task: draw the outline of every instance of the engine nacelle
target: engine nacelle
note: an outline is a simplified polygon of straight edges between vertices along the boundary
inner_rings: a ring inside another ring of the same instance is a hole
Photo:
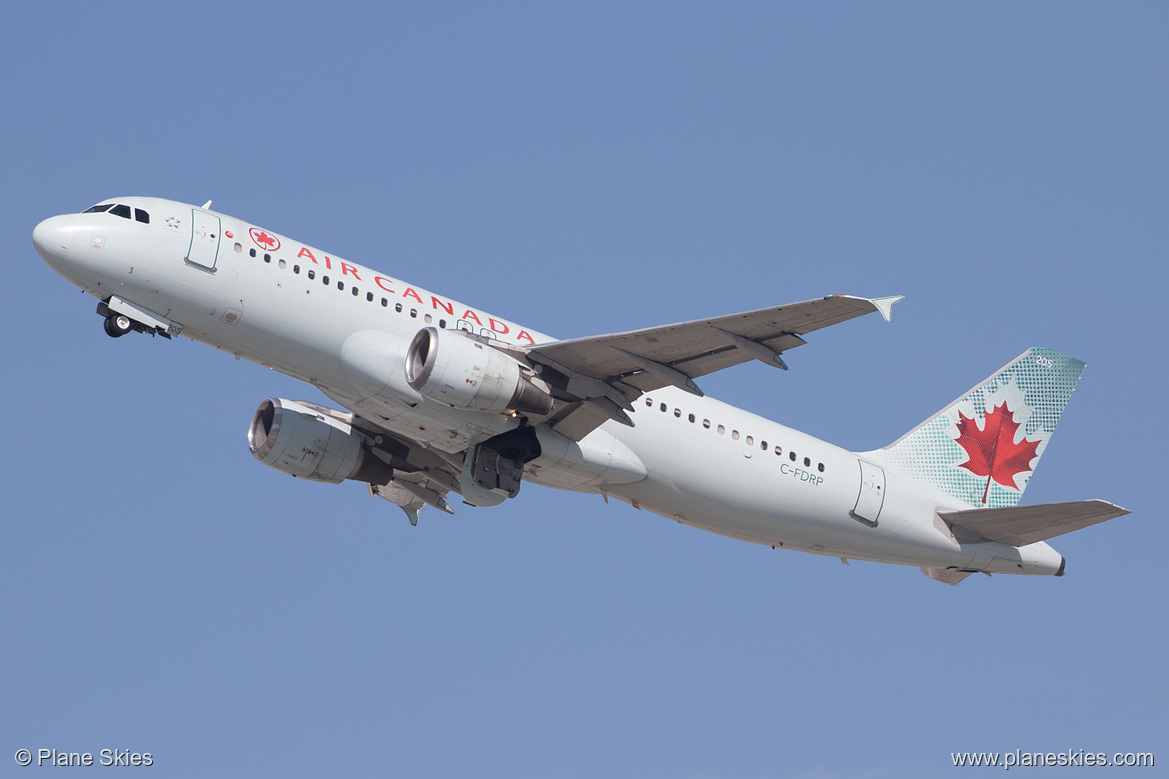
[[[405,370],[407,383],[416,391],[432,399],[456,408],[493,412],[511,410],[540,415],[549,413],[553,406],[553,399],[545,384],[519,362],[503,352],[465,336],[460,332],[427,327],[417,332],[408,349]]]
[[[316,404],[279,399],[267,399],[260,404],[252,419],[248,432],[249,447],[253,455],[265,465],[299,478],[330,483],[339,483],[346,479],[357,477],[362,467],[364,450],[362,437],[353,431],[347,419],[352,416]]]

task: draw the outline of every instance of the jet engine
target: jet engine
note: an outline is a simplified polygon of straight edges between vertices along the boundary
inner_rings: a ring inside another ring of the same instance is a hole
[[[553,408],[553,399],[546,384],[517,360],[502,351],[463,335],[461,331],[441,330],[431,326],[418,331],[407,350],[405,372],[407,383],[416,391],[432,399],[456,408],[493,412],[511,410],[539,415],[547,414]]]
[[[392,476],[392,468],[376,457],[367,457],[364,438],[351,427],[352,415],[312,403],[282,399],[268,399],[262,402],[253,416],[248,432],[249,447],[253,455],[264,464],[295,477],[336,484],[348,479],[380,484],[388,482]]]

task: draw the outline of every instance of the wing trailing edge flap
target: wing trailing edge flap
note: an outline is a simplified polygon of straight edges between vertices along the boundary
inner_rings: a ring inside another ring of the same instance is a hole
[[[541,377],[553,381],[570,400],[556,410],[548,421],[553,428],[576,441],[608,419],[632,425],[624,412],[641,394],[672,385],[697,396],[703,394],[693,379],[752,360],[784,370],[788,369],[780,354],[807,342],[801,337],[807,333],[877,311],[887,320],[900,296],[874,299],[837,295],[778,307],[615,334],[563,340],[535,346],[525,351],[526,358],[546,369]]]
[[[422,447],[418,443],[392,433],[372,419],[363,416],[354,418],[354,422],[362,431],[371,445],[371,453],[393,468],[393,478],[385,484],[368,484],[369,495],[381,498],[402,508],[412,524],[416,526],[421,509],[429,506],[451,514],[455,513],[444,498],[456,485],[459,471],[458,460],[438,451]]]
[[[997,508],[939,511],[938,515],[952,526],[977,537],[1018,547],[1045,540],[1128,514],[1128,510],[1103,500],[1086,500],[1082,501]]]

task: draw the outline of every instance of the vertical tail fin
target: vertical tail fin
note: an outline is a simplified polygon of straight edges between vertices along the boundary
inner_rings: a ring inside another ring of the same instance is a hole
[[[1045,347],[1033,347],[926,421],[874,455],[895,470],[977,507],[1016,506],[1049,440],[1086,363]]]

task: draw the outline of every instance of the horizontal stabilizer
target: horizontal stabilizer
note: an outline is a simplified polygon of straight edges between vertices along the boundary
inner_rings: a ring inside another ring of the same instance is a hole
[[[1128,510],[1102,500],[1085,501],[938,512],[941,518],[956,528],[982,538],[1019,547],[1041,541],[1128,514]]]

